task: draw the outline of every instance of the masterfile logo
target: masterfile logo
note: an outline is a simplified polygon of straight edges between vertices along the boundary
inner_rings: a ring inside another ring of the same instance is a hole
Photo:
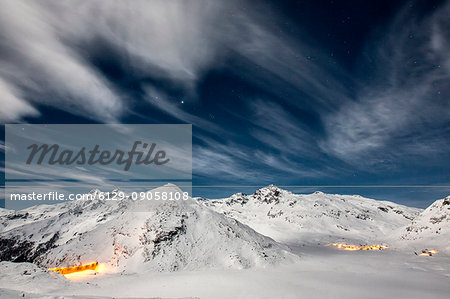
[[[64,150],[60,151],[60,146],[57,144],[50,145],[46,144],[39,145],[35,143],[27,147],[31,152],[25,164],[32,164],[33,162],[40,165],[47,159],[47,163],[50,165],[60,164],[61,165],[94,165],[98,163],[102,165],[108,165],[115,162],[119,165],[124,165],[124,171],[128,171],[133,163],[137,165],[143,164],[148,165],[152,164],[161,165],[168,163],[170,159],[166,157],[166,152],[163,150],[157,150],[155,154],[156,143],[149,144],[141,141],[135,141],[130,151],[127,152],[117,149],[113,152],[106,150],[100,151],[100,145],[96,144],[93,149],[87,150],[84,146],[77,152],[70,150]],[[137,149],[141,146],[142,150]]]

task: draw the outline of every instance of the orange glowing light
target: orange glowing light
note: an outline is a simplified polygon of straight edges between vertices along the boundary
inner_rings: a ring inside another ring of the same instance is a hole
[[[431,250],[425,249],[421,251],[423,252],[418,255],[421,256],[432,256],[433,254],[437,254],[438,252],[438,250],[434,249]]]
[[[362,246],[350,245],[343,243],[330,243],[325,246],[334,246],[338,248],[339,249],[350,251],[367,250],[383,250],[388,248],[388,246],[384,245],[378,245]]]
[[[99,267],[99,263],[98,262],[94,262],[94,263],[87,264],[78,266],[68,267],[48,268],[49,271],[57,272],[64,275],[70,274],[83,271],[90,270],[96,271]]]

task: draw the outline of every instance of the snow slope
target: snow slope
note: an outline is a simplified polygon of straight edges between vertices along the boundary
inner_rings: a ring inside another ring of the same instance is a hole
[[[66,288],[70,285],[69,281],[63,276],[53,272],[50,272],[35,265],[30,263],[14,263],[2,261],[0,264],[0,281],[3,282],[2,288],[7,286],[11,289],[16,290],[23,290],[25,287],[30,290],[38,290],[45,293],[54,291],[55,289]]]
[[[235,269],[255,267],[263,267],[284,262],[295,262],[299,256],[293,254],[285,247],[233,219],[228,218],[205,207],[193,199],[177,201],[136,201],[126,199],[121,201],[103,201],[99,200],[67,202],[55,205],[46,205],[36,206],[17,212],[4,210],[1,218],[0,247],[0,260],[23,262],[31,262],[47,267],[66,266],[95,261],[108,264],[109,271],[143,272],[148,270],[163,271],[173,271],[183,269],[195,270],[205,268],[231,268]],[[148,192],[181,192],[175,185],[167,185]]]
[[[5,299],[15,298],[15,293],[7,290],[19,290],[26,293],[25,298],[96,298],[100,296],[104,298],[180,298],[225,299],[234,298],[238,299],[307,298],[344,298],[353,299],[408,298],[421,299],[425,298],[448,299],[450,271],[450,257],[439,255],[428,257],[419,257],[414,254],[391,250],[381,251],[339,251],[329,247],[318,246],[308,248],[302,247],[302,263],[274,267],[239,270],[229,269],[206,269],[199,271],[149,272],[131,273],[124,276],[118,273],[87,277],[81,281],[71,281],[69,286],[63,285],[51,278],[22,276],[22,270],[14,271],[9,267],[5,269],[0,262],[0,299],[7,288]]]
[[[69,281],[64,276],[39,267],[31,263],[22,263],[0,262],[0,299],[24,298],[45,299],[59,299],[63,298],[68,299],[99,299],[114,298],[111,296],[93,296],[92,293],[99,291],[99,287],[95,284],[84,281]],[[90,295],[76,295],[82,290]],[[116,299],[121,299],[116,296],[113,297]],[[128,298],[127,294],[123,294]]]
[[[450,196],[436,201],[420,214],[408,225],[400,230],[399,244],[405,246],[413,246],[417,249],[436,249],[445,251],[450,253]]]
[[[301,194],[295,194],[272,185],[258,190],[254,194],[246,195],[239,193],[228,198],[212,200],[199,199],[204,205],[218,212],[235,219],[251,227],[261,234],[268,236],[280,242],[311,244],[315,243],[334,242],[340,239],[350,240],[364,243],[385,242],[386,236],[396,229],[407,225],[422,210],[384,201],[380,201],[366,198],[356,195],[345,195],[327,194],[320,192],[305,195]]]

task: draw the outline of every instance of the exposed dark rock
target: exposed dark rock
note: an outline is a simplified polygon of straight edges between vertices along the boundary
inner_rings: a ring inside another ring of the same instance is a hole
[[[9,220],[20,219],[24,219],[28,218],[29,214],[28,212],[24,213],[18,212],[4,216]]]
[[[24,262],[37,263],[38,265],[41,256],[51,248],[52,248],[59,237],[59,233],[55,233],[51,239],[46,242],[37,244],[26,240],[17,240],[15,236],[5,237],[0,237],[0,261]]]

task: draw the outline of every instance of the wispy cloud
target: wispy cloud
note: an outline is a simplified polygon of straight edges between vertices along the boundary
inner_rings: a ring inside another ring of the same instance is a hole
[[[411,141],[421,140],[422,143],[433,142],[432,136],[427,138],[431,129],[447,124],[450,120],[449,105],[448,101],[450,72],[448,65],[449,42],[447,37],[449,33],[448,14],[450,10],[450,4],[424,19],[420,20],[414,19],[408,21],[407,9],[386,29],[387,33],[385,38],[366,45],[372,54],[369,58],[376,62],[376,71],[370,82],[361,81],[362,87],[354,99],[345,103],[334,112],[325,116],[324,121],[328,136],[321,144],[322,150],[352,163],[360,164],[375,163],[382,159],[396,158],[409,152]],[[394,152],[386,148],[395,148]]]
[[[216,141],[209,138],[203,137],[201,145],[194,146],[193,151],[193,171],[195,175],[202,176],[206,176],[218,182],[234,181],[238,178],[241,183],[250,183],[273,182],[278,181],[281,174],[289,174],[291,180],[301,180],[305,178],[315,178],[327,176],[332,176],[336,173],[326,166],[323,171],[295,161],[295,157],[287,157],[286,155],[263,150],[255,150],[254,147],[232,142],[233,141],[223,142]]]
[[[281,98],[286,98],[293,104],[302,105],[306,101],[299,101],[299,93],[308,98],[310,105],[315,108],[330,109],[337,106],[347,98],[348,90],[343,82],[347,84],[353,80],[348,71],[339,66],[330,54],[313,43],[314,39],[303,31],[301,38],[294,38],[283,32],[277,24],[280,20],[267,18],[268,13],[261,10],[260,14],[254,15],[255,22],[247,23],[243,32],[247,31],[247,35],[239,34],[240,40],[234,44],[234,50],[251,63],[246,66],[252,70],[252,76],[247,79],[264,89],[269,90]],[[267,82],[271,83],[271,89],[267,88]]]
[[[56,2],[20,2],[3,0],[1,4],[3,8],[0,15],[2,50],[0,77],[9,82],[8,93],[0,98],[3,104],[14,99],[15,105],[3,105],[2,120],[18,120],[22,117],[36,113],[32,108],[33,103],[48,105],[106,122],[115,122],[126,110],[126,104],[122,99],[121,94],[107,78],[93,66],[89,56],[92,49],[96,47],[96,42],[106,41],[126,58],[133,73],[172,80],[188,89],[192,89],[200,74],[212,64],[219,54],[222,41],[227,32],[226,28],[228,23],[223,20],[227,15],[222,12],[236,6],[217,1],[133,1],[132,5],[127,1],[96,1],[80,3],[76,1]],[[7,88],[3,83],[2,90]]]
[[[51,5],[46,6],[41,2],[31,2],[1,1],[2,9],[0,13],[0,22],[1,26],[0,37],[3,41],[0,76],[4,78],[19,91],[22,96],[16,95],[15,103],[22,103],[21,113],[17,114],[17,105],[12,107],[6,104],[10,98],[1,97],[2,105],[10,120],[16,110],[16,118],[36,113],[31,109],[26,107],[24,103],[28,101],[52,106],[88,117],[97,118],[107,121],[114,121],[120,112],[121,102],[108,82],[94,69],[73,49],[68,46],[65,41],[69,36],[65,34],[67,26],[66,20],[57,15]]]
[[[53,106],[77,114],[108,122],[117,121],[126,110],[127,106],[119,89],[92,64],[90,53],[104,41],[122,56],[129,70],[138,77],[149,77],[167,80],[186,89],[188,93],[195,93],[196,82],[206,72],[213,68],[225,67],[229,57],[240,56],[266,70],[271,76],[287,82],[292,89],[307,91],[317,99],[323,99],[326,93],[342,91],[342,84],[326,74],[332,70],[318,66],[314,60],[321,54],[306,43],[298,44],[274,28],[275,18],[268,15],[262,3],[257,7],[252,6],[246,1],[239,2],[219,1],[133,1],[132,5],[126,1],[93,1],[80,3],[76,1],[51,2],[20,2],[3,0],[0,20],[2,28],[0,34],[3,44],[0,77],[8,81],[15,91],[16,107],[5,108],[3,119],[18,119],[36,112],[32,110],[33,103]],[[7,97],[2,97],[3,104]]]
[[[273,102],[269,101],[256,100],[251,102],[250,109],[253,113],[250,118],[256,128],[252,130],[252,135],[261,142],[283,154],[294,154],[297,156],[312,156],[317,149],[314,141],[308,130],[302,127],[303,124],[283,107]]]
[[[0,77],[0,103],[3,107],[0,111],[0,121],[5,122],[14,121],[20,119],[26,115],[38,115],[39,113],[34,107],[27,102],[21,98],[18,91],[12,86],[4,81]]]

